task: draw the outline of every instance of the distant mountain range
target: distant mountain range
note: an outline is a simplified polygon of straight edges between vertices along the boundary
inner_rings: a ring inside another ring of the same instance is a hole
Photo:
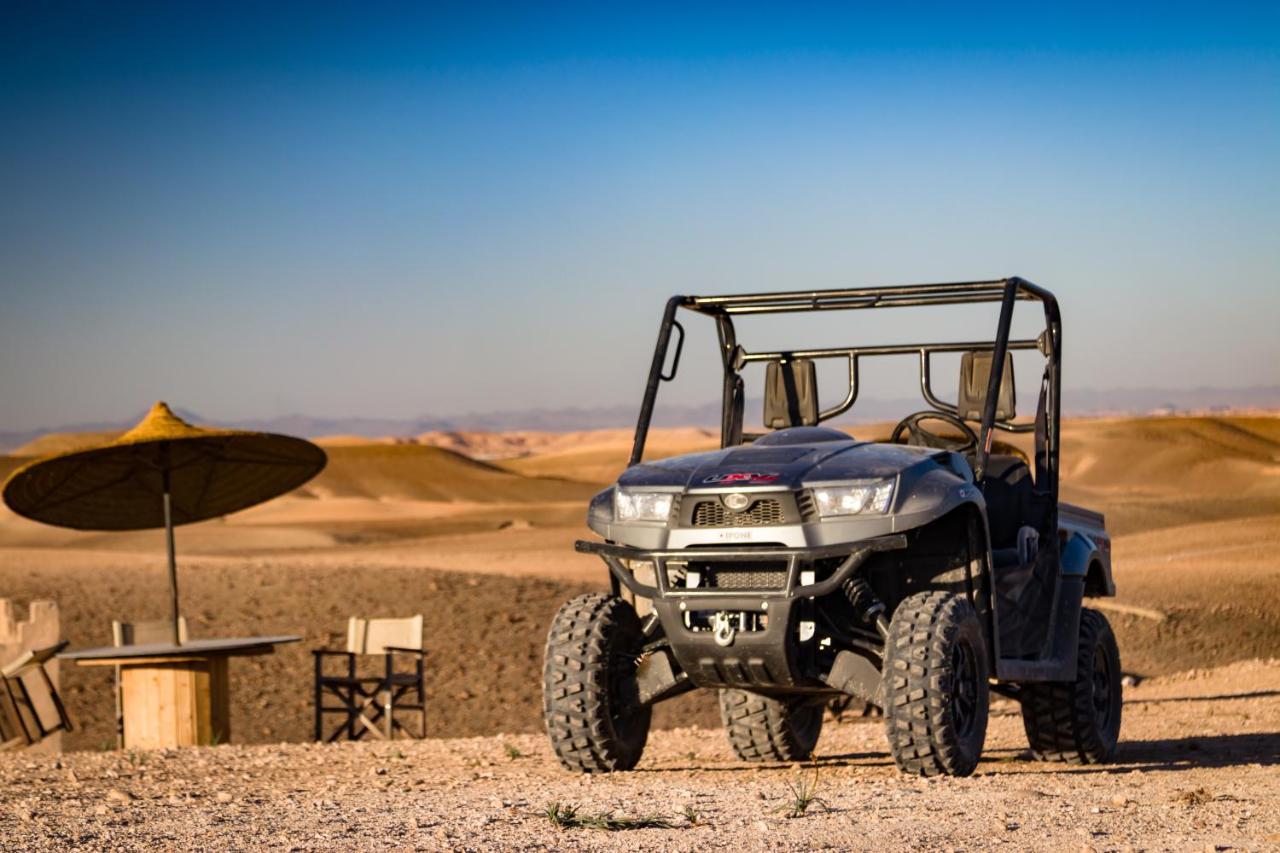
[[[637,404],[611,406],[525,409],[451,416],[406,418],[285,416],[270,418],[218,420],[180,409],[177,414],[191,422],[312,437],[342,435],[370,437],[415,436],[425,432],[462,430],[473,431],[537,430],[557,432],[634,426],[638,408]],[[1065,390],[1065,412],[1068,416],[1123,415],[1251,409],[1280,410],[1280,385],[1233,388]],[[49,433],[121,432],[138,422],[146,412],[139,411],[135,417],[119,421],[98,421],[15,431],[0,431],[0,453],[11,451]],[[719,401],[696,405],[659,404],[653,420],[656,426],[710,426],[719,422]],[[858,400],[855,417],[841,419],[858,422],[891,420],[926,406],[919,398],[885,399]],[[748,401],[748,412],[760,410],[760,401]]]

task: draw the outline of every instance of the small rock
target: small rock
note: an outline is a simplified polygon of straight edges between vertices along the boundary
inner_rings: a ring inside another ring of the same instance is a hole
[[[119,789],[110,789],[106,795],[108,801],[122,804],[127,803],[132,799],[131,795],[124,791]]]
[[[1117,794],[1110,799],[1112,805],[1119,807],[1123,807],[1129,804],[1131,801],[1127,795],[1123,794]]]
[[[227,792],[218,792],[214,798],[217,803],[226,804],[233,802],[234,798],[233,795]]]
[[[1138,684],[1138,680],[1136,676],[1127,674],[1122,677],[1121,682],[1123,687],[1133,687]]]
[[[109,807],[100,803],[94,810],[94,814],[98,816],[104,816],[109,815],[111,811]]]

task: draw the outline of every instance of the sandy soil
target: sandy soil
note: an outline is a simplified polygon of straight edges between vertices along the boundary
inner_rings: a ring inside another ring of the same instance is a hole
[[[78,845],[107,849],[487,849],[764,850],[863,849],[1212,850],[1273,848],[1280,840],[1280,661],[1246,663],[1141,683],[1127,692],[1125,737],[1117,763],[1103,767],[1067,767],[1030,761],[1016,708],[997,705],[988,736],[986,758],[973,778],[920,780],[899,774],[886,753],[880,724],[827,722],[816,762],[806,767],[736,763],[719,732],[687,728],[655,734],[637,771],[601,777],[574,776],[558,768],[542,736],[525,735],[378,744],[227,746],[152,753],[84,753],[0,762],[0,838],[12,849],[59,850]],[[670,827],[618,830],[555,827],[544,814],[553,803],[579,808],[579,814],[664,820]],[[795,784],[816,778],[816,798],[803,816],[787,818]]]

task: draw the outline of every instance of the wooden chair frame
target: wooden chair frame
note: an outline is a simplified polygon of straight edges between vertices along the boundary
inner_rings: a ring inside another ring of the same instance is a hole
[[[45,664],[66,647],[68,642],[64,641],[56,645],[45,649],[30,652],[7,666],[0,676],[8,703],[9,715],[21,735],[6,736],[1,746],[6,748],[26,746],[37,743],[58,730],[72,732],[73,726],[57,689],[48,673]],[[49,697],[57,719],[50,728],[44,725],[24,677],[31,670],[37,671],[49,693]],[[32,722],[29,728],[27,717]]]

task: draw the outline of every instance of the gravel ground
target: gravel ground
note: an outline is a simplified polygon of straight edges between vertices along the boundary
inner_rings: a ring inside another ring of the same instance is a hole
[[[881,726],[866,722],[828,723],[814,767],[735,763],[720,731],[693,728],[656,732],[639,770],[614,776],[580,777],[559,770],[543,737],[533,735],[368,744],[223,746],[148,753],[75,753],[39,760],[20,755],[0,757],[0,848],[7,849],[415,849],[905,849],[1276,849],[1280,841],[1280,661],[1256,662],[1150,680],[1128,690],[1121,752],[1116,765],[1078,769],[1030,762],[1015,705],[996,706],[983,762],[974,778],[921,780],[900,775],[885,752]],[[579,814],[662,818],[671,827],[619,830],[556,828],[544,812],[554,802],[579,807]],[[817,776],[817,798],[800,818],[785,817],[797,781]]]

